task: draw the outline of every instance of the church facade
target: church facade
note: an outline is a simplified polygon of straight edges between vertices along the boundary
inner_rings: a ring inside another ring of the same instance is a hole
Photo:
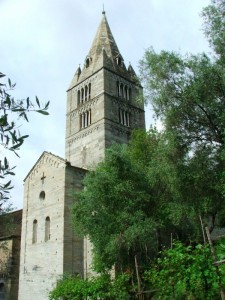
[[[78,68],[72,80],[67,93],[66,133],[65,142],[65,159],[48,152],[43,153],[25,178],[24,187],[24,199],[22,225],[19,285],[19,294],[18,299],[47,300],[49,292],[54,288],[58,279],[64,274],[79,274],[86,278],[91,271],[91,246],[88,240],[80,237],[76,234],[76,229],[72,228],[71,211],[72,204],[76,201],[75,192],[82,190],[82,181],[87,171],[94,168],[104,158],[106,148],[115,143],[127,143],[134,128],[145,128],[145,122],[143,102],[136,100],[142,97],[142,88],[131,65],[126,67],[112,34],[104,12],[103,11],[102,19],[89,52],[85,59],[83,68]]]

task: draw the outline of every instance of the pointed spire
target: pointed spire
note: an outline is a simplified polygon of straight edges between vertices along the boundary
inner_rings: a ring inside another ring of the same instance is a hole
[[[128,71],[132,76],[136,76],[136,74],[130,62],[129,61]]]
[[[103,47],[106,52],[107,56],[113,59],[118,55],[120,54],[120,53],[115,41],[108,23],[105,13],[104,9],[103,7],[102,18],[102,19],[94,39],[90,50],[88,56],[92,57],[93,63],[97,60],[99,55],[101,55]]]
[[[118,48],[110,28],[107,20],[105,11],[103,5],[102,19],[98,28],[94,39],[92,43],[91,47],[85,60],[84,67],[75,74],[74,78],[71,83],[70,88],[75,85],[75,82],[79,83],[84,80],[92,74],[104,67],[130,80],[133,78],[135,73],[132,67],[128,71],[124,63],[124,60]]]
[[[81,73],[81,71],[80,64],[77,69],[71,82],[68,89],[72,88],[78,81]]]
[[[80,76],[81,72],[81,71],[80,64],[75,74],[77,74],[78,78]]]

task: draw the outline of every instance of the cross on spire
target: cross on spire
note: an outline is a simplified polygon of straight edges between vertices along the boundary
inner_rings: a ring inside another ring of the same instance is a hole
[[[103,9],[102,14],[105,14],[104,5],[103,3]]]

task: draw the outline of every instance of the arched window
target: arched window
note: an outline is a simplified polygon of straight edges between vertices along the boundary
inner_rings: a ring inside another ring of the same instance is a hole
[[[119,98],[120,94],[120,85],[118,81],[117,82],[117,95]]]
[[[127,115],[126,111],[123,111],[124,119],[123,117],[124,123],[123,123],[126,127],[127,125]]]
[[[85,113],[82,113],[82,128],[86,127],[85,126]]]
[[[43,191],[41,191],[39,195],[39,199],[42,200],[46,199],[45,198],[45,192]]]
[[[85,111],[85,129],[88,125],[88,122],[87,124],[88,120],[88,111]]]
[[[88,94],[88,99],[91,99],[91,83],[89,83],[88,90],[89,96]]]
[[[50,240],[50,218],[48,217],[46,217],[45,222],[45,242],[49,240]]]
[[[124,90],[123,92],[124,87],[122,83],[120,85],[120,95],[123,99],[124,95]]]
[[[125,94],[125,100],[128,100],[128,90],[126,85],[124,90]]]
[[[120,122],[123,126],[125,122],[125,112],[122,108],[120,111]]]
[[[89,111],[89,117],[88,124],[91,125],[91,108]]]
[[[77,103],[79,106],[80,102],[80,90],[78,90],[77,95]]]
[[[82,130],[85,126],[85,113],[81,113],[80,116],[80,127]]]
[[[130,114],[131,113],[127,112],[127,126],[130,127]]]
[[[131,100],[132,94],[131,88],[129,88],[128,99],[129,100]]]
[[[80,114],[80,129],[82,129],[82,114]]]
[[[87,101],[88,93],[88,86],[86,84],[85,89],[85,101]]]
[[[82,129],[88,127],[90,124],[91,126],[91,109],[88,110],[80,114],[80,129]]]
[[[81,92],[81,103],[83,103],[84,99],[84,89],[82,87]]]
[[[88,57],[86,60],[86,68],[88,68],[90,64],[90,59]]]
[[[123,123],[123,114],[121,109],[119,109],[119,121],[122,125]]]
[[[130,113],[127,111],[123,109],[119,109],[119,123],[125,126],[130,127]]]
[[[117,65],[121,66],[122,62],[122,60],[120,56],[117,56],[116,59]]]
[[[35,243],[37,243],[37,228],[38,224],[36,218],[33,222],[33,232],[32,241],[33,245]]]

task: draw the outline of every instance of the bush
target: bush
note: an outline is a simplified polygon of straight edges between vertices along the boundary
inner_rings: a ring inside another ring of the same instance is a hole
[[[130,277],[125,274],[117,275],[116,279],[112,280],[109,274],[103,274],[97,277],[92,277],[88,279],[81,279],[80,277],[76,277],[72,276],[66,277],[59,281],[55,289],[50,293],[49,298],[51,300],[82,300],[88,298],[94,300],[124,300],[133,299],[130,297],[132,288],[130,284]]]

